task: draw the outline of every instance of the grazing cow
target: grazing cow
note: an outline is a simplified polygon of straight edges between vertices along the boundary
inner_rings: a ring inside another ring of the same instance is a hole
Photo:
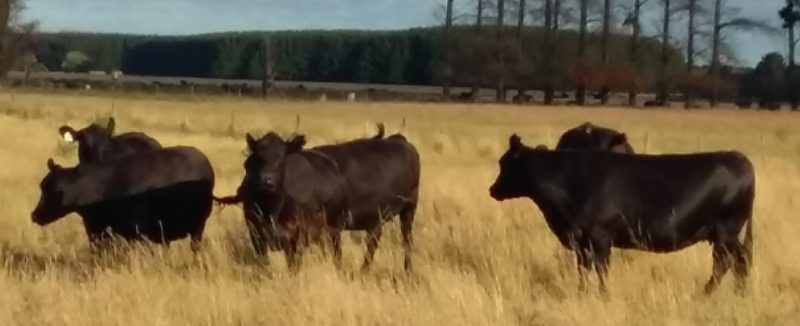
[[[305,143],[305,136],[297,136],[286,142],[274,133],[269,133],[257,140],[247,133],[247,142],[250,153],[244,164],[245,176],[235,196],[220,199],[216,201],[225,204],[243,203],[244,214],[252,243],[257,254],[264,255],[268,249],[282,248],[286,254],[288,265],[293,269],[298,268],[301,249],[312,241],[323,243],[323,236],[328,236],[332,243],[335,259],[338,267],[341,257],[340,234],[345,222],[346,200],[345,180],[336,163],[326,155],[316,150],[302,150]]]
[[[91,244],[97,244],[113,234],[128,240],[147,240],[163,244],[191,235],[192,248],[196,249],[202,239],[203,230],[212,208],[212,192],[214,185],[214,173],[206,156],[192,147],[172,147],[138,152],[122,158],[67,168],[56,165],[51,158],[48,162],[49,172],[40,184],[41,196],[32,216],[33,223],[45,226],[73,212],[81,216]]]
[[[337,219],[329,219],[328,227],[344,230],[360,230],[368,232],[367,250],[362,268],[366,269],[370,266],[382,234],[382,224],[395,215],[399,215],[404,245],[404,268],[409,272],[411,268],[411,249],[413,221],[417,205],[420,169],[419,156],[414,146],[408,142],[404,136],[397,134],[384,138],[384,127],[378,124],[378,134],[373,137],[354,140],[340,144],[320,146],[303,152],[314,152],[314,156],[330,158],[345,179],[345,194],[347,217],[340,223],[330,224]],[[334,254],[338,255],[339,238],[337,230],[333,230]],[[243,200],[242,195],[238,194],[237,199],[227,198],[220,200],[224,204]],[[325,177],[328,182],[334,182],[333,171],[327,171]],[[279,160],[264,164],[280,165]],[[285,171],[290,171],[292,167],[287,167]],[[284,165],[289,166],[288,160]],[[324,197],[326,200],[333,197]],[[288,179],[283,181],[285,185]]]
[[[490,196],[499,201],[525,197],[532,199],[542,212],[549,228],[555,234],[562,245],[576,252],[580,275],[580,289],[585,288],[585,271],[594,263],[600,282],[600,290],[604,291],[611,247],[659,252],[671,252],[680,250],[701,241],[709,241],[713,246],[713,272],[705,287],[706,294],[713,292],[725,274],[732,266],[742,289],[752,261],[752,214],[755,189],[755,179],[753,167],[747,158],[738,152],[722,152],[676,155],[626,155],[593,151],[550,151],[530,148],[522,144],[521,139],[514,134],[509,141],[509,148],[499,161],[500,173],[490,190]],[[747,224],[743,243],[739,239],[739,233]]]
[[[153,149],[161,148],[161,143],[141,132],[130,132],[115,136],[113,135],[115,126],[115,122],[114,118],[110,118],[108,124],[105,128],[94,123],[87,127],[77,131],[66,125],[59,128],[59,132],[67,142],[78,142],[78,155],[80,163],[91,163],[109,160],[128,155],[134,152]]]
[[[632,146],[628,143],[626,134],[619,132],[615,130],[594,125],[588,122],[569,130],[564,133],[559,140],[556,149],[561,150],[567,149],[578,150],[588,150],[605,151],[626,154],[635,154]]]

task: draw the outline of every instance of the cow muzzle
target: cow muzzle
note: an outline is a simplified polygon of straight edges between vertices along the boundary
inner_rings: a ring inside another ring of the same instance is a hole
[[[55,219],[49,218],[48,218],[47,214],[44,214],[41,210],[37,209],[32,212],[31,217],[32,222],[40,226],[44,226],[51,223]]]
[[[502,201],[508,198],[505,197],[507,196],[503,196],[497,184],[493,184],[489,189],[489,193],[491,197],[497,201]]]

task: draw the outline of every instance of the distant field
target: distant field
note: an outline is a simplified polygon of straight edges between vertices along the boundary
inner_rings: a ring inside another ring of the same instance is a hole
[[[441,99],[442,86],[352,83],[276,80],[274,84],[276,92],[273,96],[279,98],[286,97],[300,99],[317,99],[325,92],[330,100],[343,100],[349,92],[357,92],[359,100],[367,98],[385,100],[437,101]],[[261,80],[147,76],[121,75],[117,81],[123,84],[123,89],[128,92],[160,92],[152,86],[157,84],[161,86],[161,92],[189,95],[190,91],[189,85],[196,85],[198,94],[219,93],[227,84],[230,88],[229,92],[235,96],[240,90],[244,95],[257,96],[261,93]],[[28,87],[49,89],[56,85],[48,85],[47,81],[72,82],[67,88],[82,90],[84,87],[83,83],[92,84],[94,89],[109,88],[113,78],[109,74],[49,72],[31,73]],[[494,102],[497,90],[489,88],[481,88],[478,92],[479,101]],[[610,94],[610,103],[628,104],[628,92],[619,92]],[[534,101],[543,102],[544,93],[538,90],[534,91],[528,90],[526,94],[531,95]],[[471,92],[471,87],[452,87],[451,94],[455,97],[462,93]],[[13,71],[7,74],[10,79],[19,82],[25,78],[25,73]],[[643,93],[639,96],[639,104],[643,105],[644,101],[655,99],[655,94]],[[569,98],[559,98],[556,102],[566,102],[575,98],[571,91],[567,93]],[[508,102],[517,94],[516,89],[508,89]],[[560,96],[566,92],[556,92]]]
[[[9,325],[800,325],[800,199],[800,115],[784,112],[655,110],[384,103],[263,102],[225,98],[184,100],[0,93],[0,128],[6,136],[0,147],[0,203],[5,211],[0,220],[0,320]],[[186,240],[166,250],[140,250],[109,256],[92,256],[79,218],[72,215],[44,229],[30,222],[48,156],[68,166],[76,161],[76,149],[60,141],[56,129],[65,122],[78,127],[100,120],[114,114],[119,131],[143,130],[168,145],[195,145],[209,156],[218,176],[216,195],[231,194],[241,179],[245,132],[294,132],[297,114],[311,145],[342,141],[374,134],[374,122],[384,121],[388,132],[399,132],[405,119],[404,133],[417,145],[423,160],[421,199],[415,226],[415,272],[410,276],[402,272],[402,251],[396,222],[388,225],[371,272],[359,273],[363,250],[359,237],[345,236],[345,267],[338,273],[329,259],[316,252],[306,255],[299,275],[288,274],[282,254],[272,254],[270,267],[253,256],[239,207],[216,208],[207,227],[202,256],[194,258]],[[711,249],[704,243],[675,254],[653,254],[630,251],[613,251],[609,302],[594,292],[579,294],[574,255],[559,246],[533,203],[525,200],[497,203],[487,195],[498,169],[496,159],[505,151],[509,133],[518,132],[526,143],[553,146],[561,132],[585,121],[624,130],[639,153],[687,152],[737,149],[748,155],[757,168],[757,193],[755,219],[755,265],[748,297],[734,295],[731,275],[714,295],[705,298],[700,292],[711,271]]]

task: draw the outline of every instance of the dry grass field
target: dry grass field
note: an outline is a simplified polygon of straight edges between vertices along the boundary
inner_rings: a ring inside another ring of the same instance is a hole
[[[0,93],[0,159],[0,324],[7,325],[799,325],[800,321],[800,130],[799,114],[724,110],[709,111],[552,108],[480,105],[266,102],[220,98],[195,100]],[[385,121],[388,133],[399,131],[405,118],[404,133],[417,145],[423,160],[421,200],[415,225],[415,272],[407,276],[402,269],[402,251],[397,223],[389,224],[370,273],[359,272],[363,251],[360,235],[345,235],[345,265],[339,273],[330,260],[317,251],[306,254],[300,274],[289,274],[282,254],[272,253],[269,267],[253,255],[239,207],[215,208],[208,225],[202,254],[195,258],[185,240],[166,250],[140,248],[116,254],[92,255],[79,218],[72,215],[43,229],[31,223],[30,214],[39,196],[38,183],[45,173],[48,156],[67,166],[76,163],[76,149],[58,139],[57,128],[65,122],[80,128],[93,121],[102,121],[112,113],[116,118],[118,131],[143,130],[168,145],[195,145],[209,156],[217,172],[216,195],[231,194],[241,179],[245,132],[294,132],[296,115],[302,116],[300,129],[314,146],[374,134],[374,122]],[[700,294],[711,269],[710,247],[703,243],[675,254],[657,254],[615,250],[612,255],[609,300],[594,292],[578,293],[574,256],[559,246],[532,202],[525,200],[497,203],[488,196],[488,188],[498,172],[496,160],[505,151],[509,134],[517,131],[527,143],[553,146],[561,132],[587,120],[625,131],[637,151],[649,153],[688,152],[737,149],[748,155],[758,169],[755,220],[755,260],[750,293],[744,297],[734,294],[731,274],[712,297]]]

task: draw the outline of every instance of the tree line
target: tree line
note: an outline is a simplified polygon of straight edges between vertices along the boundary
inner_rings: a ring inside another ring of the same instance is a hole
[[[602,103],[607,103],[610,92],[627,92],[630,104],[637,105],[637,94],[646,91],[657,93],[657,99],[648,104],[663,105],[680,98],[688,108],[699,100],[707,100],[713,107],[721,100],[745,102],[756,100],[763,107],[786,101],[798,108],[798,82],[800,75],[795,66],[795,48],[799,40],[795,32],[800,16],[800,0],[785,0],[785,5],[777,14],[780,28],[742,15],[725,0],[442,0],[441,26],[395,31],[304,31],[224,33],[177,37],[75,33],[34,33],[36,24],[19,20],[25,0],[1,0],[0,11],[0,36],[3,46],[0,55],[0,73],[10,69],[64,71],[121,70],[127,74],[194,77],[264,79],[264,94],[274,79],[342,82],[441,85],[446,98],[474,99],[479,88],[494,87],[497,101],[506,101],[511,89],[516,100],[528,100],[532,90],[544,91],[544,103],[552,103],[566,91],[574,91],[574,104],[586,105],[589,91]],[[766,56],[756,69],[738,69],[734,47],[726,41],[731,33],[745,31],[776,35],[781,27],[786,31],[789,47],[786,58],[775,52]],[[450,94],[453,86],[471,87],[473,92]]]
[[[775,101],[776,97],[763,94],[754,87],[753,79],[764,78],[755,72],[736,69],[737,61],[734,46],[726,41],[732,32],[744,32],[774,35],[780,31],[772,22],[753,19],[741,13],[726,0],[441,0],[445,48],[441,71],[444,93],[448,94],[451,83],[460,81],[467,75],[475,86],[489,84],[495,87],[497,101],[504,101],[509,81],[515,82],[519,93],[529,88],[545,91],[544,104],[553,103],[555,90],[567,88],[575,90],[575,104],[586,104],[586,91],[597,91],[601,103],[607,103],[610,91],[628,91],[630,105],[636,105],[638,93],[644,89],[657,92],[655,104],[666,105],[676,92],[687,108],[695,106],[699,99],[706,99],[712,108],[722,99],[731,101],[754,95],[762,102]],[[778,15],[789,32],[790,60],[780,79],[789,84],[781,87],[785,91],[777,100],[790,99],[796,108],[796,87],[792,87],[794,65],[795,27],[800,20],[797,8],[800,0],[786,0],[786,6]],[[540,33],[528,34],[520,32],[531,26],[538,26]],[[457,30],[459,26],[472,26],[472,31],[466,35]]]
[[[265,36],[269,37],[278,79],[319,81],[434,85],[439,83],[441,78],[439,71],[442,48],[442,28],[419,28],[400,31],[306,31],[260,33],[256,32],[215,34],[185,37],[159,37],[128,35],[64,33],[37,35],[35,53],[39,61],[50,71],[122,70],[125,74],[247,79],[260,79],[264,73],[264,53],[262,44]],[[458,68],[463,71],[470,70],[469,66],[480,66],[480,54],[486,52],[480,44],[491,40],[490,38],[461,43],[465,55]],[[573,57],[576,36],[565,36],[565,46],[559,50],[563,63]],[[467,86],[484,77],[460,73],[456,84]],[[623,36],[613,35],[613,53],[624,52],[625,43]],[[659,51],[658,43],[648,39],[643,46],[646,52],[655,53]],[[542,33],[541,28],[529,27],[520,32],[533,38]],[[656,69],[655,62],[647,59],[643,66],[651,78]],[[79,63],[69,62],[69,53],[80,52],[86,59]],[[470,28],[458,26],[453,33],[467,36],[470,32]],[[488,69],[475,69],[476,74],[492,74]],[[531,85],[538,84],[532,70],[529,79]],[[623,57],[614,55],[614,62],[623,62]],[[677,53],[677,49],[671,49],[671,53]],[[516,60],[510,54],[508,60]]]

